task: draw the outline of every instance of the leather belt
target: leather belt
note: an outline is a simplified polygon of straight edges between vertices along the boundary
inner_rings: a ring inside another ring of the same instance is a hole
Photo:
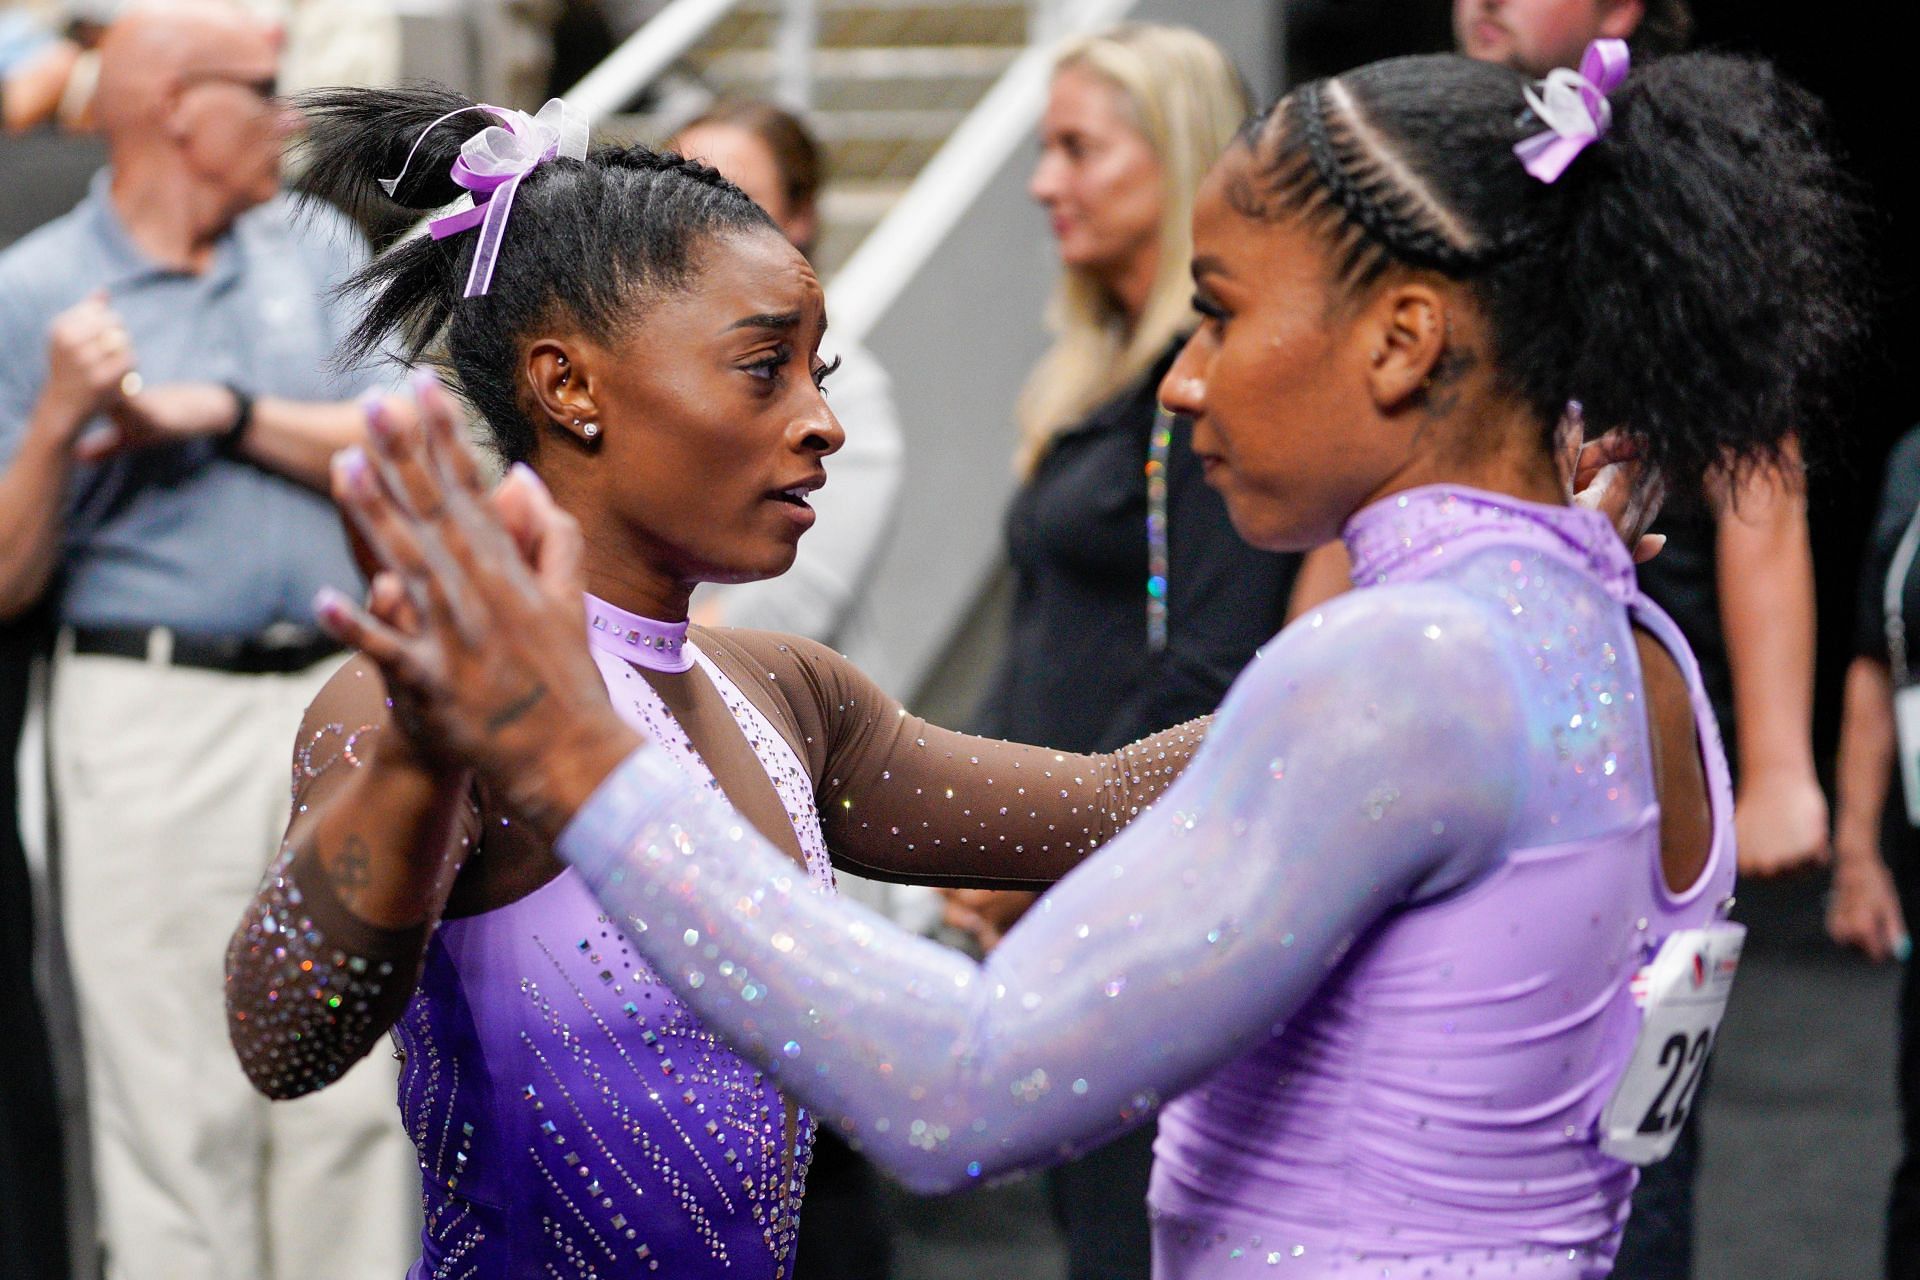
[[[340,644],[314,629],[278,624],[264,632],[246,637],[171,631],[167,628],[127,627],[72,627],[71,632],[75,654],[120,657],[169,665],[241,674],[289,674],[301,671],[341,651]]]

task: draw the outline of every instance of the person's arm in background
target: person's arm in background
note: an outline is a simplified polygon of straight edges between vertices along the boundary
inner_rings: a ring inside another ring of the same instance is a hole
[[[801,542],[793,565],[783,576],[750,583],[702,589],[695,606],[696,619],[705,624],[797,634],[833,645],[847,616],[866,589],[892,519],[900,483],[904,448],[887,375],[870,355],[854,347],[843,353],[843,364],[826,383],[829,402],[846,433],[846,445],[826,461],[828,485],[808,498],[817,515],[816,523]]]
[[[1732,681],[1739,771],[1736,824],[1741,874],[1772,876],[1827,860],[1827,804],[1815,771],[1812,748],[1815,617],[1813,567],[1806,515],[1805,490],[1796,455],[1781,469],[1757,470],[1744,478],[1723,506],[1718,520],[1717,572],[1721,614]]]
[[[1847,672],[1836,767],[1836,802],[1833,834],[1834,870],[1825,923],[1830,936],[1840,945],[1856,947],[1876,961],[1905,957],[1909,937],[1891,875],[1880,851],[1880,834],[1896,752],[1892,677],[1886,662],[1863,655],[1854,659]]]
[[[16,360],[0,377],[0,457],[6,458],[0,474],[0,619],[13,619],[30,609],[45,592],[57,567],[69,479],[80,456],[76,446],[88,421],[122,399],[121,381],[132,369],[133,354],[124,330],[101,294],[93,294],[55,317],[43,338],[47,355],[44,376],[37,387],[28,386],[32,361]],[[23,325],[5,324],[0,330],[19,334]]]
[[[306,402],[263,396],[252,402],[248,422],[234,450],[237,455],[316,490],[326,491],[329,460],[342,449],[364,441],[365,407],[357,402]],[[85,456],[90,461],[122,451],[223,435],[236,423],[240,401],[222,384],[193,382],[162,385],[122,399],[110,414],[109,425],[86,439]]]

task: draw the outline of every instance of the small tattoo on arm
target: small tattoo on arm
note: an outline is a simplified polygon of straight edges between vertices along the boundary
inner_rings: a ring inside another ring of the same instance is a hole
[[[328,878],[337,891],[344,897],[351,891],[366,887],[371,881],[371,854],[366,842],[357,835],[348,835],[340,852],[327,869]]]
[[[496,732],[509,726],[529,712],[546,696],[547,690],[544,683],[536,683],[530,690],[491,716],[486,723],[488,732]]]

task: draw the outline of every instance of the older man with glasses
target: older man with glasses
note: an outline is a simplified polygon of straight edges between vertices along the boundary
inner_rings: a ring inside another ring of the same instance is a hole
[[[330,210],[292,210],[280,191],[281,146],[297,122],[276,97],[277,36],[233,7],[204,1],[129,9],[104,37],[96,108],[111,160],[80,205],[0,256],[0,584],[0,618],[20,614],[51,593],[60,624],[49,713],[57,889],[82,1026],[101,1235],[109,1277],[398,1277],[413,1254],[411,1153],[394,1117],[391,1063],[367,1065],[321,1096],[272,1109],[248,1087],[226,1046],[221,947],[287,817],[286,741],[310,696],[337,664],[332,646],[308,628],[308,601],[322,585],[356,589],[359,580],[322,487],[331,454],[360,436],[361,417],[350,397],[368,378],[335,372],[330,357],[353,317],[330,293],[366,256],[355,231]]]

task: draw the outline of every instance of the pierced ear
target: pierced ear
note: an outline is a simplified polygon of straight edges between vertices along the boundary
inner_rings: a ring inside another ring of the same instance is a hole
[[[1386,414],[1409,406],[1431,387],[1434,370],[1445,354],[1452,332],[1448,299],[1442,293],[1425,283],[1410,283],[1386,290],[1371,311],[1362,338],[1371,344],[1367,366],[1368,384],[1377,408]]]
[[[595,395],[594,379],[588,358],[578,346],[555,339],[535,340],[528,350],[525,369],[531,391],[541,413],[560,431],[584,443],[595,441],[600,433],[600,408]]]

